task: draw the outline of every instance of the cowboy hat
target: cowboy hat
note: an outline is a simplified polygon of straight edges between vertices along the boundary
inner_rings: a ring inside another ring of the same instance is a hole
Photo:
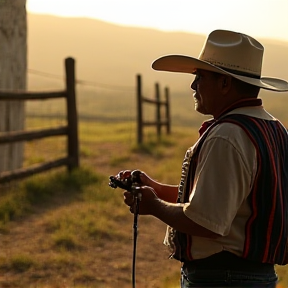
[[[215,30],[209,34],[202,50],[198,58],[181,55],[169,55],[161,57],[153,62],[152,67],[155,70],[175,72],[190,73],[194,74],[197,69],[206,70],[223,74],[229,75],[242,81],[261,88],[274,91],[283,92],[288,91],[288,82],[281,79],[269,77],[261,77],[262,61],[264,51],[264,47],[255,39],[247,35],[240,33],[224,30]]]

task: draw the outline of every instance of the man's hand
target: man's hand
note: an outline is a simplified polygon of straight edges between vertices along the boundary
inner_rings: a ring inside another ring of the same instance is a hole
[[[147,186],[144,186],[137,188],[135,193],[138,193],[140,197],[138,198],[140,199],[139,206],[139,214],[142,215],[152,215],[155,205],[159,199],[156,194],[153,188]],[[133,213],[135,212],[135,196],[130,192],[126,191],[123,193],[124,197],[124,201],[126,205],[130,207],[130,212]]]

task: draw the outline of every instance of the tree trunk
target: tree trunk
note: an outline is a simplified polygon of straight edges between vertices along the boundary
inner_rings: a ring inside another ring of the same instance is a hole
[[[27,53],[27,31],[26,8],[26,0],[0,0],[0,90],[26,90]],[[0,101],[0,133],[9,131],[22,130],[24,129],[25,116],[24,115],[24,101]],[[15,143],[11,144],[0,145],[0,171],[9,171],[21,167],[23,161],[24,147],[23,143]]]

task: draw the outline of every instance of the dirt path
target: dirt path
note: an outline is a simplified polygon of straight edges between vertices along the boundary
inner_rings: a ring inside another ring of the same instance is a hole
[[[99,287],[104,288],[117,287],[122,288],[131,287],[131,277],[133,244],[132,235],[132,225],[133,217],[122,227],[127,233],[126,241],[117,242],[110,239],[101,242],[101,245],[96,246],[91,243],[87,243],[83,250],[75,252],[78,255],[68,255],[74,252],[69,253],[62,259],[51,251],[51,247],[48,242],[47,231],[44,220],[38,215],[34,215],[11,225],[10,233],[0,234],[0,259],[4,260],[7,255],[18,257],[25,255],[30,255],[38,264],[24,272],[15,273],[15,269],[4,269],[0,276],[0,288],[37,287],[53,288],[76,287]],[[167,277],[175,276],[179,271],[179,265],[176,261],[168,259],[169,251],[162,243],[165,230],[165,225],[153,218],[146,219],[139,217],[139,231],[137,245],[136,278],[137,288],[160,288],[164,281],[168,281]],[[83,257],[84,261],[81,260],[81,265],[77,265],[77,257]],[[65,265],[65,271],[61,266]]]

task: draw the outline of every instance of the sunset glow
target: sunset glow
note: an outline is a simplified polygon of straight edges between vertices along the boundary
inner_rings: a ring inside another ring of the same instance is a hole
[[[223,0],[207,0],[203,1],[185,0],[121,0],[97,0],[93,1],[89,0],[27,0],[27,11],[32,13],[49,14],[67,17],[85,17],[97,19],[122,25],[146,27],[170,31],[181,31],[206,34],[215,29],[225,29],[237,31],[248,34],[255,37],[260,37],[284,40],[288,42],[288,19],[287,15],[288,7],[288,0],[243,0],[239,1]]]

